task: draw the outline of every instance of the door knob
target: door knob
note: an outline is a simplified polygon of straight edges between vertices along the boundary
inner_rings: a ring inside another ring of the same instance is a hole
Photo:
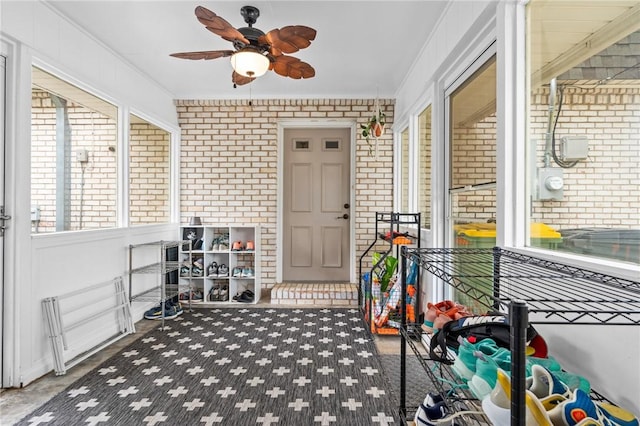
[[[349,209],[350,208],[350,204],[349,203],[345,203],[343,207],[346,209]]]
[[[346,213],[341,216],[337,216],[336,219],[349,219],[349,214]]]

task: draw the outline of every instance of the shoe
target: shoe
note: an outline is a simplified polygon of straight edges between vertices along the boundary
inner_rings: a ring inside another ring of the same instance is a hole
[[[457,376],[465,382],[471,380],[476,370],[477,357],[474,354],[475,351],[479,351],[489,356],[491,356],[496,353],[500,349],[493,339],[484,339],[477,343],[471,343],[465,338],[459,337],[458,341],[459,345],[452,369]]]
[[[204,296],[202,292],[198,290],[191,292],[191,303],[199,303],[204,301]]]
[[[589,396],[581,390],[577,389],[570,398],[557,405],[548,412],[548,416],[554,425],[571,426],[577,425],[581,426],[588,425],[615,426],[638,426],[639,422],[637,418],[631,413],[624,409],[610,404],[598,404],[591,400]]]
[[[242,276],[243,268],[241,267],[234,267],[232,272],[232,276],[235,277],[240,277]]]
[[[434,304],[428,303],[424,321],[422,325],[423,332],[432,333],[441,328],[447,322],[472,315],[466,306],[460,304],[449,300],[447,300]]]
[[[229,274],[229,270],[227,265],[225,264],[220,264],[218,267],[217,276],[220,277],[227,277]]]
[[[246,303],[252,303],[254,300],[254,296],[255,298],[253,291],[247,289],[241,293],[237,294],[233,299],[239,302]]]
[[[193,266],[198,268],[200,269],[204,269],[204,259],[200,257],[198,258],[196,258],[193,262]]]
[[[168,300],[164,302],[164,316],[162,313],[162,303],[161,303],[145,312],[144,317],[146,319],[154,320],[161,319],[171,319],[175,318],[183,313],[183,310],[179,303],[176,304]]]
[[[229,299],[229,293],[228,288],[224,287],[220,289],[218,301],[228,301]]]
[[[209,292],[209,301],[218,301],[219,299],[219,290],[220,288],[218,284],[214,284],[210,291]]]
[[[180,269],[180,276],[182,277],[186,277],[190,276],[191,272],[191,268],[187,266],[182,266]]]
[[[476,358],[476,362],[475,373],[471,379],[467,383],[470,390],[477,399],[481,400],[493,390],[496,385],[497,375],[497,371],[501,369],[506,372],[510,372],[511,362],[510,351],[505,348],[498,348],[500,349],[490,356],[479,351],[473,351]]]
[[[249,278],[254,276],[254,272],[252,268],[248,267],[246,267],[242,269],[241,277],[245,277]]]
[[[220,249],[220,237],[215,237],[212,241],[210,248],[211,251],[219,251]]]
[[[244,248],[241,241],[235,241],[232,245],[231,250],[234,251],[240,251],[244,250]]]
[[[496,385],[490,393],[482,399],[482,407],[484,412],[494,426],[510,426],[511,422],[511,383],[508,375],[503,369],[498,369],[497,374]],[[546,410],[542,405],[537,397],[530,391],[526,389],[525,398],[526,409],[525,424],[528,426],[551,426],[552,423]]]
[[[193,266],[192,271],[192,277],[202,277],[203,275],[203,269],[199,267],[195,266]]]
[[[426,406],[425,404],[421,404],[417,410],[414,417],[414,422],[416,426],[428,426],[438,424],[432,421],[440,419],[446,416],[447,412],[445,401],[441,401],[430,406]]]
[[[426,332],[431,333],[433,332],[433,324],[439,312],[445,312],[455,308],[454,302],[446,300],[433,304],[429,302],[427,305],[427,310],[424,321],[422,325],[422,329]]]
[[[254,251],[255,249],[255,245],[253,241],[247,241],[246,246],[246,250],[249,251]]]
[[[207,268],[207,276],[210,277],[217,277],[219,268],[216,262],[214,260]]]

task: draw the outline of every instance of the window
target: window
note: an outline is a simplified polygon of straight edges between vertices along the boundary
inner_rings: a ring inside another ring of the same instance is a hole
[[[530,221],[532,225],[529,240],[530,246],[640,263],[640,145],[638,141],[638,127],[640,112],[640,32],[634,30],[636,20],[632,18],[633,4],[584,1],[577,3],[533,0],[527,5],[528,33],[528,74],[530,97],[528,109],[529,177]]]
[[[418,117],[419,141],[419,155],[418,153],[419,163],[418,167],[419,173],[419,182],[418,207],[421,214],[422,227],[430,229],[431,207],[431,144],[432,140],[431,127],[431,106],[428,106]]]
[[[450,94],[449,101],[449,132],[450,172],[449,197],[451,222],[455,245],[471,247],[493,247],[496,242],[496,191],[496,144],[497,132],[496,109],[496,57],[492,56]]]
[[[34,66],[32,70],[31,162],[31,206],[32,232],[39,233],[116,227],[117,206],[117,158],[116,154],[117,138],[117,107],[70,84]]]
[[[130,115],[129,144],[129,221],[130,225],[138,225],[170,222],[170,162],[171,134],[164,130],[134,115]]]
[[[400,212],[407,213],[409,212],[409,131],[407,127],[401,134],[400,145],[401,143],[400,156]]]

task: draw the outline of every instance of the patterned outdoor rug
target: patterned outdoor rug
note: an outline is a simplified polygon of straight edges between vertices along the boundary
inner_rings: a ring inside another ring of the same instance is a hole
[[[357,309],[264,309],[256,308],[226,309],[196,309],[166,323],[164,331],[159,328],[151,331],[87,374],[17,424],[22,425],[214,425],[379,425],[400,424],[398,410],[372,340]]]

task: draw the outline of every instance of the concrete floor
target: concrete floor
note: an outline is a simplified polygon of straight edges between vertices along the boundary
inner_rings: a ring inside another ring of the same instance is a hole
[[[21,389],[6,389],[0,390],[0,426],[10,426],[46,402],[69,385],[136,339],[155,327],[158,323],[154,321],[143,320],[136,323],[136,333],[125,337],[112,345],[73,367],[64,376],[56,376],[53,372],[33,382]],[[384,355],[398,354],[400,351],[399,336],[376,336],[374,338],[379,354]],[[282,308],[287,306],[270,304],[269,294],[263,294],[261,301],[252,307],[275,308]],[[331,306],[313,305],[313,308],[333,307]],[[293,304],[292,308],[302,308]]]

